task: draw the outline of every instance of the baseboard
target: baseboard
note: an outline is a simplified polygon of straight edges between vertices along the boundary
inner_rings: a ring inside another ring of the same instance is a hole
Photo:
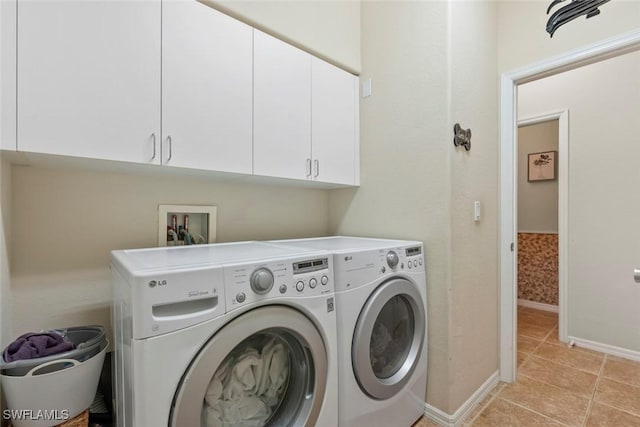
[[[437,424],[444,427],[459,427],[473,410],[489,393],[499,382],[499,371],[495,371],[457,410],[451,415],[437,408],[425,403],[425,416]]]
[[[569,342],[579,347],[597,351],[607,354],[631,360],[640,362],[640,352],[619,347],[583,339],[575,337],[569,336]]]
[[[518,299],[518,305],[520,306],[527,307],[550,312],[558,313],[559,309],[558,305],[555,305],[526,300],[522,299]]]

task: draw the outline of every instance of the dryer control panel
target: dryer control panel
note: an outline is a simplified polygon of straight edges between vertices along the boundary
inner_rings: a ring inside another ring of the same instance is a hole
[[[372,282],[398,273],[411,274],[425,274],[425,261],[422,244],[413,244],[411,245],[340,253],[335,255],[335,270],[336,292],[343,291],[366,285]]]
[[[334,293],[333,279],[332,258],[329,254],[307,258],[296,258],[235,265],[226,267],[224,273],[227,312],[245,305],[263,300],[287,297],[310,297]]]

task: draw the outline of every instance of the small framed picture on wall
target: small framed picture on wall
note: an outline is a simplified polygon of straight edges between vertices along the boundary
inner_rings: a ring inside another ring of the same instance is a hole
[[[545,151],[547,152],[532,153],[528,155],[528,182],[537,181],[541,181],[556,180],[556,165],[557,151]]]

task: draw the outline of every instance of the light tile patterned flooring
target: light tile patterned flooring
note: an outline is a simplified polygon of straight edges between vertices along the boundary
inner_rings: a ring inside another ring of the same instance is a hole
[[[640,427],[640,363],[581,348],[570,348],[565,344],[558,341],[558,327],[557,314],[521,307],[518,311],[518,381],[513,384],[500,383],[475,409],[463,425],[476,427],[533,426]],[[429,427],[438,425],[422,418],[413,427]]]

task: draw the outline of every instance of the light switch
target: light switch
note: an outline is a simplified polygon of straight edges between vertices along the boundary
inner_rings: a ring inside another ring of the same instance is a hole
[[[372,82],[371,78],[369,78],[362,81],[362,98],[365,98],[371,96],[372,92]]]
[[[480,201],[474,201],[474,221],[476,222],[480,221],[481,215],[481,205]]]

